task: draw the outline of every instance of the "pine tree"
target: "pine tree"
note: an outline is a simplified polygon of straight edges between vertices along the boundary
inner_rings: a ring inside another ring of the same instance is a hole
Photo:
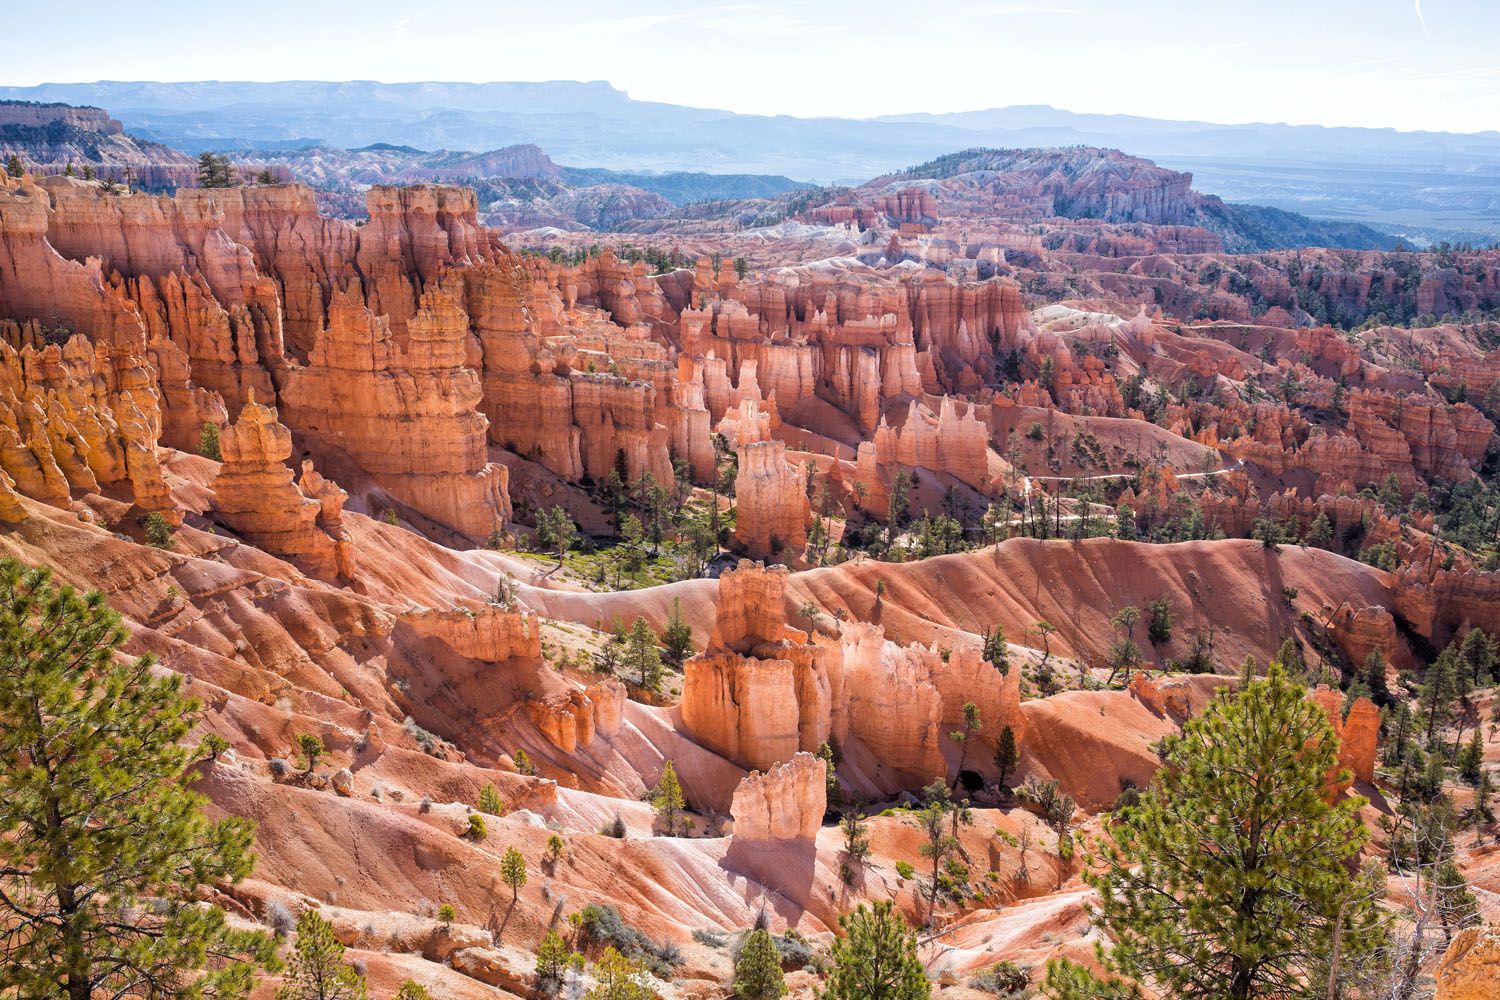
[[[311,733],[303,733],[297,735],[297,742],[299,753],[305,763],[305,772],[310,774],[325,751],[325,745],[322,737]]]
[[[1372,700],[1379,706],[1384,707],[1391,705],[1393,701],[1388,685],[1386,665],[1382,651],[1377,647],[1371,649],[1364,662],[1363,678],[1371,693]]]
[[[734,995],[741,1000],[778,1000],[788,992],[780,962],[780,955],[768,931],[758,928],[751,931],[735,963]]]
[[[1332,525],[1326,513],[1320,512],[1311,524],[1303,540],[1303,545],[1323,549],[1329,549],[1332,542]]]
[[[199,155],[198,179],[200,187],[209,188],[228,188],[234,184],[233,169],[227,157],[205,151]]]
[[[826,802],[829,809],[837,808],[842,802],[843,796],[837,773],[837,759],[831,743],[825,741],[818,746],[816,756],[825,762],[825,780]]]
[[[5,168],[7,175],[13,178],[18,178],[22,176],[24,172],[23,166],[19,156],[13,153],[6,159]]]
[[[624,662],[625,636],[617,622],[609,637],[600,646],[591,659],[592,669],[596,672],[612,677],[620,671]]]
[[[853,912],[839,919],[843,935],[833,943],[831,957],[834,964],[820,1000],[928,1000],[931,988],[917,953],[915,936],[890,901],[879,901],[871,909],[862,904]]]
[[[1240,686],[1241,690],[1248,689],[1258,675],[1258,664],[1253,655],[1248,655],[1241,666],[1240,677]]]
[[[946,785],[939,781],[944,795],[940,798],[934,797],[915,815],[928,841],[920,846],[921,855],[932,862],[931,881],[929,887],[929,920],[934,910],[941,886],[939,875],[943,861],[959,849],[960,843],[957,838],[948,832],[948,804]]]
[[[855,870],[863,867],[871,849],[867,832],[867,824],[861,807],[855,806],[844,810],[840,817],[839,826],[844,838],[843,858],[841,864],[841,873],[845,884],[851,884]]]
[[[1421,691],[1419,706],[1425,718],[1425,743],[1429,750],[1433,748],[1436,737],[1449,718],[1455,693],[1454,678],[1455,667],[1453,647],[1450,643],[1427,669]]]
[[[536,515],[536,530],[538,542],[554,554],[560,568],[564,563],[566,554],[577,535],[577,528],[571,516],[560,505],[539,510]]]
[[[985,634],[982,656],[998,670],[1002,677],[1007,677],[1010,671],[1009,654],[1008,644],[1003,626],[997,624],[993,630]]]
[[[1434,888],[1436,892],[1440,919],[1445,932],[1445,939],[1451,941],[1453,930],[1461,929],[1478,921],[1478,903],[1461,871],[1451,857],[1438,864],[1434,876]]]
[[[518,748],[512,756],[512,761],[517,773],[527,776],[533,776],[537,773],[535,765],[531,761],[528,755],[524,749]]]
[[[1300,680],[1306,673],[1307,668],[1300,643],[1292,636],[1287,636],[1279,648],[1275,658],[1281,665],[1289,677]]]
[[[1173,624],[1173,610],[1170,601],[1165,598],[1160,598],[1151,602],[1148,611],[1148,637],[1150,642],[1156,646],[1170,641]]]
[[[664,764],[661,776],[652,792],[651,801],[654,810],[658,816],[664,819],[667,833],[670,837],[676,835],[678,815],[686,808],[686,801],[673,762],[669,760]]]
[[[308,908],[300,914],[296,927],[296,938],[290,973],[276,993],[276,1000],[366,1000],[368,994],[365,979],[356,969],[343,961],[345,946],[336,938],[332,923],[321,916],[316,909]]]
[[[674,667],[680,669],[683,663],[693,650],[692,630],[683,618],[680,599],[675,597],[672,602],[667,623],[662,635],[662,642],[667,650],[668,659]]]
[[[1140,617],[1139,609],[1134,606],[1125,606],[1119,610],[1111,620],[1112,624],[1126,633],[1111,646],[1110,659],[1111,672],[1106,683],[1112,683],[1117,673],[1123,670],[1128,674],[1141,660],[1140,648],[1133,642],[1133,630]]]
[[[954,784],[956,785],[963,772],[970,746],[980,728],[981,721],[978,707],[972,702],[967,702],[962,706],[963,728],[949,733],[950,739],[960,746],[960,756],[955,773]]]
[[[1494,822],[1494,816],[1491,805],[1490,800],[1495,790],[1489,771],[1481,768],[1478,786],[1475,793],[1473,811],[1473,821],[1476,829],[1484,825]]]
[[[1465,636],[1460,646],[1460,657],[1467,666],[1472,687],[1481,687],[1490,683],[1495,657],[1495,645],[1482,629],[1473,628]]]
[[[1441,795],[1446,776],[1446,766],[1442,748],[1438,748],[1428,755],[1419,782],[1418,791],[1424,800],[1430,802],[1435,800]]]
[[[678,509],[667,490],[659,485],[652,474],[647,473],[631,485],[631,498],[638,511],[645,536],[650,541],[650,555],[654,557],[658,554],[665,532],[674,522]]]
[[[1057,627],[1046,620],[1035,622],[1034,627],[1040,637],[1044,647],[1044,656],[1037,670],[1041,671],[1046,669],[1050,660],[1050,636],[1057,632]]]
[[[116,656],[127,635],[101,595],[54,584],[50,569],[30,569],[10,559],[0,561],[0,928],[0,996],[88,998],[121,994],[179,997],[201,989],[227,999],[249,992],[255,967],[274,962],[271,938],[228,928],[222,909],[198,901],[200,887],[236,882],[251,871],[251,826],[240,818],[211,823],[202,812],[206,799],[188,789],[198,752],[180,743],[194,725],[199,704],[180,695],[181,676],[156,673],[153,659]]]
[[[611,946],[607,948],[593,970],[598,984],[584,995],[584,1000],[653,1000],[657,995],[647,982],[642,967]]]
[[[161,512],[153,511],[146,515],[143,521],[144,534],[148,544],[156,548],[169,549],[173,547],[173,539],[174,529]]]
[[[643,617],[637,617],[627,634],[623,660],[624,670],[635,675],[640,689],[654,693],[660,689],[664,671],[657,642],[657,636]]]
[[[997,784],[1002,788],[1007,788],[1006,780],[1020,761],[1020,756],[1014,732],[1011,726],[1007,725],[1002,728],[998,739],[994,762],[998,772]]]
[[[1410,735],[1412,727],[1410,705],[1406,702],[1401,700],[1396,709],[1393,723],[1387,728],[1391,735],[1385,744],[1384,761],[1388,766],[1399,767],[1407,758],[1410,752]]]
[[[616,547],[619,555],[619,566],[628,574],[633,577],[641,571],[645,564],[644,535],[641,520],[632,514],[627,514],[621,522],[620,539]]]
[[[538,994],[551,995],[559,991],[562,986],[571,962],[571,952],[561,935],[554,930],[548,930],[538,946],[536,969],[536,985]]]
[[[1273,552],[1277,552],[1283,535],[1280,525],[1274,521],[1267,518],[1259,518],[1253,523],[1250,538],[1261,541],[1264,548]]]
[[[504,815],[504,804],[497,790],[493,784],[486,784],[481,790],[478,801],[478,807],[482,812],[497,816]]]
[[[1136,1000],[1143,996],[1139,987],[1113,976],[1100,977],[1087,967],[1065,958],[1048,959],[1042,993],[1051,1000]]]
[[[1347,860],[1357,856],[1368,834],[1356,815],[1364,800],[1351,798],[1330,806],[1323,797],[1326,776],[1337,769],[1337,742],[1322,713],[1276,664],[1266,676],[1235,695],[1222,691],[1205,712],[1163,745],[1166,764],[1138,806],[1123,813],[1112,829],[1114,843],[1103,848],[1103,867],[1084,876],[1100,895],[1098,924],[1116,943],[1109,960],[1113,970],[1135,979],[1150,979],[1166,997],[1216,997],[1239,1000],[1261,997],[1323,995],[1303,979],[1307,969],[1331,952],[1336,925],[1342,961],[1355,963],[1384,943],[1384,922],[1373,900],[1350,898]]]
[[[525,858],[517,848],[510,846],[504,851],[501,862],[501,876],[504,883],[513,890],[513,904],[518,898],[519,889],[527,883],[528,878]]]
[[[204,421],[201,427],[198,448],[198,453],[203,457],[216,461],[223,461],[220,446],[220,430],[217,424],[211,421]]]
[[[1484,758],[1484,748],[1480,732],[1477,726],[1470,739],[1458,756],[1457,764],[1460,776],[1464,780],[1474,785],[1479,784]]]
[[[408,979],[403,982],[395,995],[395,1000],[432,1000],[430,992],[426,988],[412,980]]]

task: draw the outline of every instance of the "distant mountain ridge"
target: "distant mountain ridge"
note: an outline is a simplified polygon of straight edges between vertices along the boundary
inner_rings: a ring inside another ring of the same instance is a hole
[[[365,218],[364,190],[374,184],[453,183],[474,188],[487,223],[502,229],[545,227],[606,230],[640,219],[660,218],[691,202],[769,198],[807,187],[784,177],[677,172],[665,174],[621,173],[599,168],[574,168],[557,165],[540,146],[525,144],[481,152],[450,150],[425,151],[408,145],[380,142],[349,150],[320,145],[290,150],[277,148],[232,150],[227,154],[243,173],[254,175],[264,168],[315,187],[322,210],[341,218]]]
[[[1500,240],[1500,132],[1461,134],[1266,124],[1225,125],[1075,113],[1031,105],[952,114],[911,114],[864,120],[751,115],[636,100],[605,82],[406,83],[290,81],[270,83],[103,81],[0,89],[0,96],[106,106],[136,133],[188,150],[321,143],[353,149],[379,141],[425,149],[488,149],[534,142],[563,164],[628,172],[768,173],[806,181],[853,183],[949,152],[979,146],[1026,148],[1083,145],[1117,148],[1176,170],[1192,170],[1200,186],[1234,202],[1251,202],[1329,219],[1364,223],[1417,239]]]
[[[927,231],[941,218],[1029,222],[1057,218],[1184,229],[1170,244],[1241,252],[1313,245],[1355,249],[1388,249],[1401,241],[1358,224],[1322,222],[1273,208],[1234,205],[1192,189],[1192,176],[1116,150],[1076,146],[1045,149],[969,148],[875,178],[858,187],[812,187],[777,175],[631,172],[560,166],[539,146],[527,143],[479,152],[443,149],[427,151],[409,145],[382,141],[351,149],[315,146],[228,151],[239,180],[297,180],[314,186],[321,210],[341,218],[365,218],[365,192],[375,184],[452,183],[472,187],[487,223],[507,231],[545,229],[606,231],[718,218],[753,227],[765,220],[803,215],[815,223],[869,222],[882,215],[890,225]],[[164,190],[196,184],[196,161],[180,151],[134,139],[103,108],[10,101],[0,103],[0,138],[30,171],[44,173],[81,172]]]
[[[127,133],[121,123],[99,107],[0,99],[0,161],[16,155],[25,169],[47,173],[62,173],[68,170],[114,181],[126,180],[153,190],[164,190],[192,182],[196,175],[196,161],[180,151]]]
[[[1012,149],[978,148],[959,151],[865,182],[860,191],[885,192],[894,200],[909,185],[937,182],[937,197],[949,214],[964,214],[965,202],[974,201],[976,218],[995,214],[996,205],[1006,204],[1012,212],[1109,222],[1201,227],[1218,236],[1228,252],[1251,252],[1307,246],[1323,246],[1350,249],[1392,249],[1405,245],[1397,238],[1357,223],[1329,222],[1270,207],[1235,204],[1193,188],[1193,175],[1115,150],[1073,146],[1064,148]]]

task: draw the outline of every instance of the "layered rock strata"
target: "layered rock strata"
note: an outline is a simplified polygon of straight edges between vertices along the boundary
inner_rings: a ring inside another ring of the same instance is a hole
[[[285,464],[293,449],[291,432],[277,420],[276,410],[252,401],[244,406],[237,421],[222,432],[220,440],[223,464],[213,483],[213,508],[220,521],[258,547],[291,559],[311,575],[329,579],[339,576],[352,580],[356,562],[352,537],[343,529],[341,514],[345,493],[304,462],[301,488],[294,480],[292,470]]]

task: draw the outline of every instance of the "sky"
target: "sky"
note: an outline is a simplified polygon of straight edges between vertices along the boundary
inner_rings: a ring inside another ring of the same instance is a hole
[[[154,0],[136,5],[70,0],[61,24],[59,7],[30,0],[0,0],[0,84],[148,80],[607,80],[635,98],[748,113],[859,117],[912,112],[950,112],[1020,104],[1046,104],[1073,111],[1234,123],[1260,121],[1472,132],[1500,128],[1500,0],[874,0],[767,0],[682,2],[449,0],[437,5],[411,0],[264,0],[234,4]]]

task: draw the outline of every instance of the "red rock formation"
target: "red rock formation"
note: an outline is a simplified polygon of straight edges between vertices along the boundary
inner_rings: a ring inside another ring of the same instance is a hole
[[[844,628],[838,647],[838,656],[830,659],[831,727],[842,747],[861,746],[875,759],[870,781],[883,790],[918,789],[948,772],[942,751],[947,733],[942,724],[946,709],[932,673],[941,658],[937,650],[918,647],[900,647],[886,639],[880,627],[854,622]]]
[[[340,526],[337,512],[342,508],[341,490],[315,473],[309,464],[304,466],[304,480],[319,486],[322,496],[315,498],[305,495],[293,481],[293,472],[285,464],[292,451],[291,431],[278,422],[275,410],[252,401],[243,408],[238,421],[226,429],[219,439],[224,462],[214,482],[214,510],[225,525],[260,548],[288,558],[314,576],[330,579],[341,574],[352,579],[354,565],[352,540],[334,533]],[[327,511],[331,508],[334,512],[330,529]]]
[[[1393,588],[1396,613],[1417,633],[1439,648],[1453,637],[1473,627],[1481,628],[1489,635],[1500,634],[1500,573],[1446,570],[1439,564],[1430,561],[1406,563],[1398,572]]]
[[[1340,765],[1350,769],[1356,780],[1369,784],[1373,783],[1380,728],[1380,711],[1369,699],[1361,698],[1355,701],[1344,720],[1341,736]]]
[[[830,710],[826,667],[827,647],[795,643],[796,633],[785,625],[783,591],[787,570],[781,566],[766,568],[745,561],[720,576],[716,620],[707,650],[686,662],[683,695],[678,711],[684,727],[702,744],[743,766],[765,770],[800,751],[813,751],[828,737]]]
[[[589,747],[598,735],[611,737],[618,731],[626,693],[624,685],[618,680],[611,678],[584,690],[572,690],[563,695],[527,700],[526,706],[533,723],[552,744],[564,752],[571,754],[581,747]]]
[[[1336,769],[1328,778],[1330,795],[1337,796],[1349,788],[1352,781],[1359,780],[1368,783],[1373,779],[1379,732],[1379,710],[1368,698],[1359,698],[1352,704],[1346,717],[1343,711],[1343,696],[1340,691],[1319,687],[1309,693],[1309,698],[1314,701],[1325,714],[1336,738],[1340,740]],[[1348,771],[1348,781],[1335,781],[1339,771]]]
[[[21,523],[27,519],[29,515],[15,490],[15,484],[4,470],[0,468],[0,523],[12,525]]]
[[[369,312],[353,290],[336,294],[329,308],[329,325],[316,339],[307,365],[290,370],[282,396],[288,423],[322,444],[343,451],[402,503],[441,524],[479,540],[500,527],[510,514],[505,467],[486,462],[486,420],[477,410],[480,393],[478,375],[465,365],[466,323],[452,296],[435,286],[422,294],[420,310],[409,318],[409,345],[402,350],[384,319]]]
[[[702,744],[742,766],[764,770],[835,737],[857,767],[859,787],[886,792],[921,787],[949,770],[943,754],[948,734],[963,725],[963,704],[973,701],[982,717],[978,739],[991,748],[1007,724],[1023,739],[1019,671],[1001,676],[972,648],[901,647],[887,640],[879,626],[847,623],[836,640],[814,635],[810,643],[797,642],[781,616],[784,568],[765,569],[744,564],[721,577],[718,619],[708,650],[687,662],[680,713],[683,728]],[[969,766],[985,771],[991,753],[971,753]]]
[[[788,571],[784,566],[765,567],[747,560],[740,560],[737,566],[721,573],[718,584],[718,600],[710,647],[747,654],[759,645],[780,643],[788,639],[784,609],[784,589]]]
[[[797,466],[787,460],[785,443],[778,441],[761,441],[748,444],[738,450],[738,474],[736,480],[736,505],[738,516],[735,531],[736,541],[745,552],[753,557],[769,557],[785,551],[797,553],[805,546],[810,504],[805,491],[805,477]]]
[[[1458,931],[1436,969],[1436,989],[1435,1000],[1489,1000],[1500,993],[1500,931],[1492,926],[1473,926]]]
[[[1152,678],[1146,670],[1136,672],[1131,678],[1128,689],[1133,696],[1158,716],[1170,718],[1179,724],[1185,722],[1191,713],[1191,690],[1183,678],[1175,681]]]
[[[60,347],[54,343],[42,350],[27,346],[18,351],[0,342],[0,463],[20,493],[54,505],[66,505],[71,492],[119,491],[144,512],[160,511],[177,520],[158,462],[156,443],[160,434],[160,412],[149,382],[150,372],[135,354],[114,354],[103,344],[91,345],[83,336],[74,336]]]
[[[488,605],[479,610],[427,611],[410,612],[401,617],[401,623],[418,635],[437,640],[458,656],[489,662],[520,661],[530,663],[541,663],[541,622],[536,615],[502,609],[493,605]]]
[[[301,477],[298,482],[299,488],[303,494],[319,503],[318,526],[335,541],[335,558],[339,573],[346,578],[353,579],[355,567],[354,543],[349,533],[345,530],[342,519],[343,507],[349,495],[334,482],[325,478],[315,470],[310,459],[301,462]]]
[[[1335,640],[1349,661],[1361,670],[1372,651],[1379,650],[1385,663],[1390,667],[1406,667],[1415,665],[1398,633],[1396,622],[1390,611],[1384,607],[1372,606],[1357,608],[1346,605],[1336,612],[1330,625]]]
[[[827,806],[826,764],[823,760],[809,753],[797,753],[788,760],[762,773],[753,770],[735,789],[730,811],[733,822],[733,839],[736,845],[794,840],[813,841],[822,825]]]
[[[976,417],[974,407],[965,407],[960,417],[958,404],[944,396],[936,416],[915,401],[911,402],[904,420],[895,428],[883,420],[875,433],[874,444],[877,464],[920,468],[947,474],[981,491],[989,486],[988,457],[988,428]]]

